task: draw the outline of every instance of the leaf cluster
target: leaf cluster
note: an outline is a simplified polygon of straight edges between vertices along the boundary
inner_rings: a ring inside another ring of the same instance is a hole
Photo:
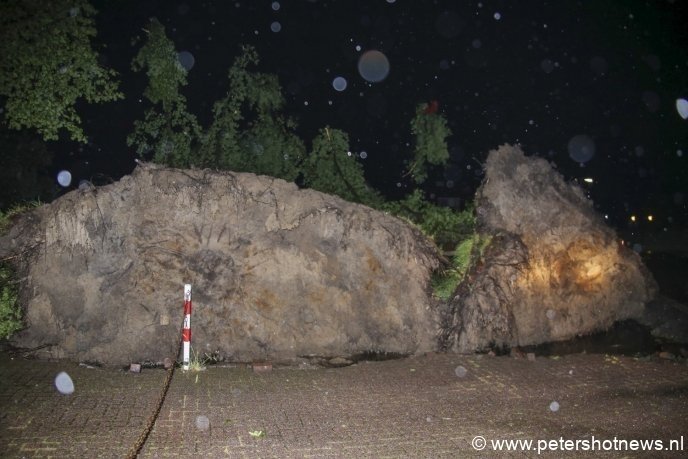
[[[428,111],[428,104],[422,103],[417,106],[415,115],[411,123],[412,132],[416,137],[414,153],[415,157],[414,161],[410,167],[409,172],[417,184],[423,183],[427,179],[429,165],[444,165],[449,158],[446,138],[451,135],[451,131],[447,125],[446,119],[438,113]]]
[[[471,206],[460,212],[454,210],[450,208],[437,205],[425,200],[423,193],[420,189],[416,189],[403,200],[386,203],[381,208],[395,215],[406,219],[418,226],[425,234],[433,239],[437,245],[446,249],[452,249],[475,232],[475,217]]]
[[[0,339],[8,339],[13,334],[23,328],[21,308],[18,304],[18,292],[16,275],[12,269],[8,264],[4,262],[0,264]]]
[[[94,19],[95,10],[87,0],[6,0],[0,3],[0,96],[5,98],[5,118],[9,127],[14,129],[33,128],[46,140],[57,140],[60,129],[65,129],[73,140],[85,142],[86,138],[74,104],[81,99],[93,104],[122,98],[122,94],[117,90],[116,72],[99,64],[97,54],[92,47],[91,40],[96,34]]]
[[[482,260],[485,249],[488,247],[492,240],[491,236],[474,233],[466,238],[457,246],[448,268],[435,274],[432,281],[433,291],[434,295],[443,300],[447,300],[451,298],[459,284],[464,281],[469,270]]]

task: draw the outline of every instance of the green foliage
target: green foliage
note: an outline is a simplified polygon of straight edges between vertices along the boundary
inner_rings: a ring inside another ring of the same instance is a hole
[[[424,233],[433,239],[438,246],[448,249],[452,249],[469,236],[473,234],[475,226],[475,218],[471,206],[460,213],[447,207],[439,206],[426,201],[420,189],[416,189],[403,200],[384,204],[381,208],[399,217],[404,218],[419,226]]]
[[[134,71],[146,71],[149,83],[143,95],[154,105],[145,111],[144,120],[137,120],[134,124],[134,131],[127,139],[128,145],[135,146],[137,152],[141,157],[151,158],[154,162],[177,167],[188,167],[195,164],[191,146],[200,138],[200,128],[195,117],[187,111],[186,99],[179,91],[181,86],[187,85],[186,71],[179,62],[172,42],[166,37],[164,27],[154,18],[150,23],[147,40],[133,61],[132,66]]]
[[[18,280],[15,272],[5,259],[0,262],[0,339],[7,339],[14,333],[23,328],[22,319],[22,311],[18,301]],[[16,205],[7,211],[0,211],[0,235],[4,234],[9,228],[14,217],[22,213],[41,205],[40,201],[34,201]]]
[[[346,200],[374,206],[381,203],[380,197],[365,182],[362,165],[350,153],[348,136],[342,131],[325,127],[313,141],[311,151],[303,165],[303,175],[305,184],[309,187],[322,192],[338,195]]]
[[[13,129],[34,128],[46,140],[57,140],[60,129],[65,129],[73,140],[85,142],[86,138],[81,125],[81,119],[75,109],[76,103],[82,99],[90,103],[98,103],[122,98],[115,81],[116,72],[99,65],[98,56],[91,46],[91,40],[96,34],[93,17],[97,11],[85,0],[3,0],[0,4],[0,96],[5,97],[5,115],[8,126]]]
[[[212,123],[205,134],[199,152],[199,164],[203,166],[269,175],[292,181],[299,175],[299,165],[305,153],[303,142],[293,133],[296,124],[279,113],[284,108],[284,100],[277,76],[249,71],[249,67],[258,65],[259,59],[256,50],[252,47],[246,45],[228,72],[229,90],[224,98],[215,103],[213,110],[214,117]]]
[[[8,339],[17,331],[21,330],[23,326],[21,309],[18,305],[18,293],[16,276],[13,270],[5,263],[0,263],[0,339]]]
[[[416,109],[416,114],[411,123],[412,132],[416,137],[414,154],[415,158],[409,170],[415,182],[419,184],[426,180],[428,173],[428,165],[440,165],[445,164],[449,157],[447,146],[446,138],[451,135],[451,131],[447,125],[446,119],[438,113],[431,112],[427,112],[428,104],[419,104]]]
[[[491,236],[474,233],[462,241],[457,247],[451,261],[451,266],[438,274],[434,276],[432,283],[434,295],[443,300],[449,300],[456,290],[457,286],[464,280],[468,271],[480,261],[482,260],[484,252],[491,242]]]
[[[10,226],[13,219],[18,215],[42,205],[42,202],[38,200],[34,201],[30,201],[22,203],[16,204],[8,210],[4,211],[0,210],[0,235],[4,234]]]

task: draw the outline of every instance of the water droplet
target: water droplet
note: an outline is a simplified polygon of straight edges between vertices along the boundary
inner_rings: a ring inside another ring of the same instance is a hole
[[[383,81],[388,76],[390,69],[390,65],[388,59],[382,52],[375,50],[368,50],[360,58],[358,62],[358,69],[359,73],[366,81],[374,83]]]
[[[177,56],[179,62],[188,72],[192,69],[195,63],[195,59],[192,53],[188,51],[180,51]]]
[[[275,21],[271,23],[270,28],[272,32],[276,33],[280,32],[282,27],[280,23],[277,21]]]
[[[680,98],[676,100],[676,108],[678,112],[682,119],[688,119],[688,100],[684,99],[685,98]]]
[[[467,374],[468,372],[466,368],[460,365],[456,367],[454,371],[456,376],[460,378],[464,378]]]
[[[207,431],[210,426],[209,418],[203,415],[200,415],[196,417],[195,422],[196,428],[202,431]]]
[[[591,137],[582,133],[581,135],[577,135],[570,139],[568,146],[569,156],[575,161],[582,164],[587,162],[594,156],[595,150],[595,144]]]
[[[549,59],[545,59],[541,62],[540,66],[543,71],[548,74],[552,72],[554,70],[555,66],[553,62]]]
[[[345,90],[347,86],[347,81],[344,77],[339,76],[335,78],[334,79],[332,83],[333,88],[337,91],[340,92]]]
[[[65,372],[60,372],[56,377],[54,383],[56,388],[61,394],[68,395],[73,393],[75,388],[74,389],[74,384],[72,380],[69,375]]]
[[[66,188],[66,187],[70,186],[72,180],[72,176],[70,172],[66,170],[61,170],[57,175],[57,180],[58,182],[61,186]]]
[[[554,401],[550,403],[549,408],[552,412],[557,412],[560,408],[560,406],[558,402],[556,401]]]

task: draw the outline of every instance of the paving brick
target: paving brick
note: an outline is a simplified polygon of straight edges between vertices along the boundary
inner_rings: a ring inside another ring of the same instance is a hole
[[[477,434],[489,440],[588,439],[594,434],[598,439],[683,439],[688,449],[688,366],[685,362],[660,359],[638,359],[590,354],[530,360],[499,357],[436,354],[393,361],[360,363],[349,367],[330,369],[273,368],[272,372],[257,374],[249,367],[210,367],[200,374],[176,373],[158,419],[140,457],[539,457],[535,451],[513,451],[499,455],[490,450],[475,451],[470,443]],[[150,370],[134,375],[120,369],[80,367],[74,363],[13,359],[0,354],[0,442],[3,446],[3,457],[124,457],[142,430],[155,405],[166,374],[164,370]],[[548,457],[680,457],[687,452],[663,451],[649,453],[599,452],[552,454]],[[75,382],[75,392],[67,396],[57,393],[52,381],[59,371],[66,371]],[[198,415],[208,416],[211,428],[200,432],[194,425]],[[265,438],[252,438],[249,431],[265,430]],[[454,369],[460,365],[467,371],[459,378]],[[561,406],[555,413],[548,408],[554,400]]]

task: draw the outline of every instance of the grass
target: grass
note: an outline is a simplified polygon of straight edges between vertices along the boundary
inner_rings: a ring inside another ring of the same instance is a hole
[[[20,214],[38,207],[44,204],[39,200],[22,203],[19,203],[8,209],[4,211],[0,210],[0,234],[4,234],[8,230],[11,225],[13,218]]]
[[[198,353],[194,351],[193,347],[191,347],[190,357],[189,362],[189,368],[185,371],[198,372],[206,370],[207,359],[199,357]]]
[[[460,243],[455,250],[450,267],[435,275],[432,282],[434,296],[445,301],[450,299],[458,286],[464,279],[468,271],[478,262],[482,259],[485,250],[489,245],[491,241],[491,236],[482,236],[477,233],[475,233]]]

